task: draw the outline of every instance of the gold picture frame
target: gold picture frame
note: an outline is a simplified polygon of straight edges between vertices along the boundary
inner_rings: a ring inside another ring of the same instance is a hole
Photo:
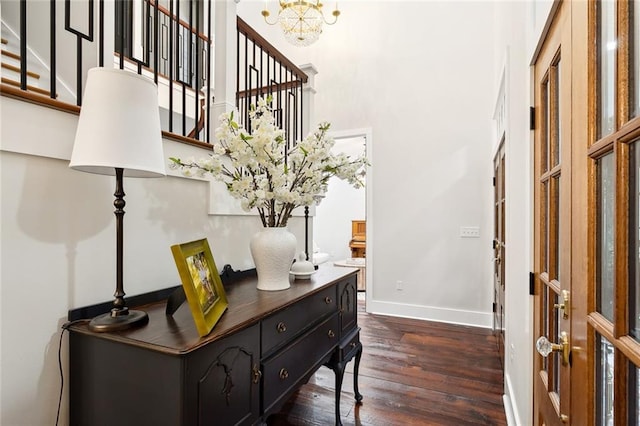
[[[223,285],[212,255],[207,239],[202,239],[186,243],[171,246],[172,253],[181,279],[183,288],[199,335],[204,336],[208,335],[227,308],[228,304]]]

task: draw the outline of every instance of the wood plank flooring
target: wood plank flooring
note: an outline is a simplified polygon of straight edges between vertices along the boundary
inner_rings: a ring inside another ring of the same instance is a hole
[[[361,404],[355,404],[353,389],[353,362],[350,362],[344,378],[341,402],[341,417],[343,425],[369,425],[373,426],[408,425],[506,425],[502,396],[503,392],[503,374],[495,337],[490,330],[432,322],[366,314],[364,310],[364,302],[360,300],[358,318],[364,350],[360,365],[359,388],[364,397]],[[301,425],[334,425],[334,376],[332,371],[323,367],[284,405],[282,410],[268,419],[269,426]]]

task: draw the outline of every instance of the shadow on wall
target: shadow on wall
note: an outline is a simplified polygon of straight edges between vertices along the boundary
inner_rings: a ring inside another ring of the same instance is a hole
[[[160,179],[144,179],[149,182],[145,187],[144,195],[147,199],[149,214],[149,221],[160,224],[161,228],[169,238],[178,243],[186,242],[185,237],[203,238],[194,235],[194,230],[203,234],[208,234],[211,230],[207,219],[209,199],[209,182],[179,177],[168,176]]]
[[[69,169],[65,170],[59,166],[66,166],[67,162],[62,161],[52,166],[51,160],[38,157],[33,157],[27,162],[20,199],[17,211],[17,225],[26,235],[39,242],[64,245],[67,253],[67,305],[72,305],[76,287],[75,279],[77,247],[80,242],[91,239],[113,223],[113,193],[115,189],[115,178],[111,177],[77,172]],[[42,179],[48,167],[54,167],[61,171],[55,174],[55,179]]]

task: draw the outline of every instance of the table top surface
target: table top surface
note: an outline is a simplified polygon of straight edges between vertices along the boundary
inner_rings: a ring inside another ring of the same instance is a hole
[[[350,258],[346,259],[340,260],[334,262],[334,265],[337,266],[346,267],[363,268],[367,265],[366,264],[365,258]]]
[[[293,304],[302,299],[318,292],[357,271],[357,269],[347,269],[330,265],[321,265],[316,273],[309,280],[295,280],[291,277],[291,287],[285,290],[275,291],[266,291],[256,290],[257,279],[253,277],[243,279],[224,288],[229,306],[209,335],[202,337],[198,335],[190,309],[186,300],[172,316],[165,315],[166,301],[135,307],[146,312],[149,317],[149,323],[144,326],[123,331],[98,333],[90,331],[87,323],[81,323],[70,326],[71,331],[106,339],[177,355],[188,353],[213,341],[220,339],[252,325],[271,314]]]

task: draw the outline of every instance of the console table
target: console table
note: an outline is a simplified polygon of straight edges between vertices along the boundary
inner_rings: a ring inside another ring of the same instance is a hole
[[[354,389],[356,401],[362,401],[362,396],[358,390],[358,370],[362,349],[357,322],[357,270],[324,265],[307,281],[293,281],[290,289],[274,292],[257,291],[255,277],[247,277],[225,287],[229,308],[208,336],[199,337],[188,307],[185,303],[171,316],[165,315],[165,301],[135,307],[149,313],[149,324],[140,328],[120,332],[100,333],[90,332],[86,324],[76,323],[69,328],[70,400],[70,425],[126,425],[183,426],[206,425],[248,425],[264,423],[269,415],[277,412],[286,401],[323,364],[335,371],[335,404],[336,424],[340,425],[340,393],[346,364],[354,357]]]

